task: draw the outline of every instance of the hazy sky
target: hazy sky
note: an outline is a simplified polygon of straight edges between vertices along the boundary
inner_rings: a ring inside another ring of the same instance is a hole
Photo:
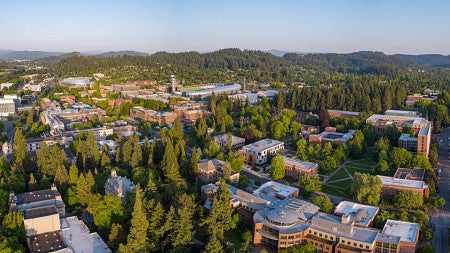
[[[363,50],[382,51],[389,54],[396,53],[409,53],[413,54],[430,53],[450,54],[450,0],[352,0],[297,0],[293,1],[283,0],[264,1],[226,0],[221,1],[207,0],[140,1],[134,0],[114,1],[86,0],[68,1],[60,0],[28,1],[0,0],[0,49],[60,51],[121,50],[134,50],[152,53],[159,51],[208,51],[231,47],[266,50],[273,49],[308,52],[350,52]]]

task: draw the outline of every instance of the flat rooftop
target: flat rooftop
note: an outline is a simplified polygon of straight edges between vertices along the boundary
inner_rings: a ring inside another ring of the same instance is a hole
[[[359,116],[360,113],[358,112],[349,111],[337,110],[328,109],[328,112],[331,113],[336,113],[346,115]]]
[[[394,178],[401,179],[419,180],[423,180],[425,172],[425,169],[421,168],[416,168],[412,169],[406,168],[398,168],[394,175]]]
[[[281,196],[282,198],[286,198],[292,194],[299,191],[299,189],[294,187],[288,186],[277,182],[271,181],[269,181],[260,186],[260,187],[253,192],[253,194],[262,197],[265,195],[269,196],[273,198],[280,198],[277,196]]]
[[[247,145],[243,147],[243,150],[248,149],[256,152],[257,153],[258,153],[264,150],[277,146],[281,144],[284,144],[284,142],[276,140],[270,139],[264,139],[248,145]]]
[[[404,116],[420,116],[420,114],[416,111],[397,110],[387,110],[386,112],[385,110],[385,115]]]
[[[400,236],[400,241],[407,242],[415,242],[419,232],[419,224],[402,221],[392,220],[387,220],[387,221],[382,231],[383,234],[395,236]]]
[[[306,170],[310,170],[319,164],[312,162],[304,161],[294,158],[292,158],[284,156],[284,163],[286,164],[293,165],[293,166],[302,168]]]
[[[228,134],[223,134],[215,136],[214,135],[214,139],[217,141],[224,143],[226,143],[228,139]],[[232,135],[232,143],[243,142],[241,141],[245,142],[245,139],[243,138]]]
[[[93,253],[111,253],[111,250],[107,246],[100,236],[96,233],[91,233],[86,225],[80,220],[75,216],[71,216],[73,217],[68,217],[61,220],[61,228],[62,234],[66,241],[70,243],[71,248],[73,248],[74,252]]]
[[[351,139],[355,133],[357,131],[353,130],[349,130],[349,132],[347,133],[329,132],[325,131],[319,134],[318,135],[322,137],[322,140],[331,141],[335,141],[340,140],[344,142],[345,142]]]
[[[353,221],[358,224],[362,226],[367,227],[378,212],[379,208],[374,206],[365,205],[348,201],[343,201],[339,203],[334,212],[335,214],[344,215],[349,215],[351,221]]]
[[[424,181],[411,180],[407,179],[403,179],[391,177],[384,176],[378,175],[376,176],[382,181],[383,185],[387,185],[394,186],[411,188],[422,189],[426,188],[427,186]]]
[[[368,229],[341,223],[341,218],[337,216],[323,213],[319,213],[311,219],[311,228],[322,231],[327,232],[346,238],[354,240],[361,242],[369,243],[373,243],[378,234],[377,230]]]
[[[429,123],[425,125],[419,130],[418,136],[426,136],[430,133],[431,129],[431,124]]]

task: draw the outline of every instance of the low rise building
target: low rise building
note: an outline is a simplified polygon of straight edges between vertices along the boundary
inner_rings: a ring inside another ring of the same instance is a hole
[[[295,158],[291,158],[284,156],[285,171],[286,177],[297,180],[299,179],[300,175],[305,174],[305,173],[314,175],[318,173],[318,167],[319,167],[317,163],[304,161]]]
[[[225,134],[221,134],[213,137],[213,140],[218,143],[221,148],[226,149],[229,141],[231,145],[231,150],[234,151],[240,150],[245,144],[245,139],[243,138],[232,135]]]
[[[13,192],[10,193],[9,198],[9,212],[18,211],[23,211],[32,209],[52,206],[56,208],[61,218],[65,216],[65,205],[62,199],[61,195],[57,190],[57,188],[53,185],[50,189],[40,190],[31,192],[27,192],[15,195]]]
[[[381,194],[382,198],[389,198],[396,194],[402,190],[410,190],[424,197],[428,197],[429,191],[428,185],[426,185],[424,181],[397,178],[378,175],[378,177],[382,182],[383,185]]]
[[[260,165],[266,163],[268,160],[269,156],[274,156],[279,153],[281,153],[284,149],[284,142],[276,140],[268,139],[264,139],[242,147],[242,151],[244,156],[244,159],[247,164],[254,165]]]
[[[127,192],[134,192],[136,187],[132,181],[125,177],[118,176],[116,171],[113,169],[110,176],[107,180],[105,184],[105,194],[114,196],[124,200],[125,196]]]
[[[336,144],[341,144],[348,143],[353,137],[356,132],[355,130],[349,130],[348,133],[340,133],[336,132],[336,129],[331,127],[327,127],[325,131],[319,134],[314,134],[309,136],[309,143],[312,144],[322,144],[330,142]]]
[[[177,117],[176,113],[171,112],[167,112],[155,111],[138,106],[136,107],[132,107],[130,110],[130,117],[135,119],[139,119],[153,123],[157,123],[159,125],[172,125],[175,120]]]
[[[192,98],[199,97],[206,97],[210,96],[214,93],[215,95],[224,94],[232,94],[236,93],[241,90],[241,85],[239,84],[235,84],[227,85],[217,84],[215,87],[206,89],[196,90],[187,91],[183,93],[184,96]]]
[[[91,85],[90,78],[86,77],[76,77],[74,78],[66,78],[60,81],[59,85],[66,87],[70,89],[77,88],[81,88],[85,89],[90,87]]]
[[[230,172],[230,178],[228,179],[231,183],[235,184],[239,183],[239,179],[240,173],[236,172],[232,170],[230,165],[228,162],[217,159],[211,159],[213,160],[209,160],[198,163],[198,177],[201,182],[206,183],[211,183],[219,181],[223,176],[224,172],[224,168],[225,166],[229,166]]]
[[[399,241],[399,248],[400,248],[399,252],[404,253],[412,253],[416,252],[417,246],[418,245],[419,229],[420,229],[419,224],[402,221],[394,220],[387,220],[387,221],[382,231],[382,233],[389,236],[400,237]],[[384,250],[379,252],[385,252]]]

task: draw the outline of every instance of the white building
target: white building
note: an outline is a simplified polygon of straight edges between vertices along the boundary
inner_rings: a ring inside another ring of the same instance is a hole
[[[284,149],[284,142],[276,140],[268,139],[264,139],[257,142],[247,145],[242,148],[242,151],[244,154],[245,163],[253,165],[257,164],[260,165],[266,163],[269,155],[273,156],[283,151]]]

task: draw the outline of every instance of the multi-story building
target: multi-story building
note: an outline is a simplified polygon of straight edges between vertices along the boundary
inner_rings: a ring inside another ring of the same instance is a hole
[[[37,253],[37,252],[74,253],[80,252],[91,253],[110,253],[111,251],[102,239],[97,233],[90,233],[86,225],[75,216],[71,217],[65,217],[65,206],[55,186],[50,189],[24,193],[16,195],[10,192],[9,207],[10,212],[19,211],[23,211],[23,221],[26,233],[27,244],[30,252]]]
[[[89,88],[91,85],[90,78],[84,77],[78,77],[74,78],[67,78],[60,81],[59,85],[66,87],[70,88],[68,89],[79,88],[84,88],[82,89]]]
[[[397,127],[399,131],[403,131],[402,130],[404,126],[408,126],[412,128],[415,134],[419,133],[420,129],[428,123],[426,119],[421,117],[416,113],[408,111],[400,111],[388,110],[385,115],[375,114],[369,117],[366,121],[366,123],[372,125],[378,134],[382,134],[388,126],[393,125]]]
[[[40,190],[32,192],[28,192],[15,195],[13,192],[10,193],[9,198],[9,211],[23,211],[32,209],[52,206],[55,207],[61,217],[65,217],[65,205],[62,199],[61,195],[57,190],[57,188],[53,185],[50,189]]]
[[[244,159],[247,164],[253,165],[257,164],[258,166],[267,162],[269,156],[273,156],[283,151],[284,149],[284,142],[276,140],[268,139],[264,139],[242,147],[242,151],[244,155]]]
[[[401,135],[399,139],[399,146],[404,147],[408,149],[415,150],[418,154],[422,154],[423,156],[428,157],[430,147],[432,128],[432,124],[424,118],[420,117],[418,113],[414,111],[408,111],[388,110],[385,115],[381,115],[375,114],[370,117],[366,120],[366,123],[372,125],[378,134],[382,134],[388,126],[392,125],[396,126],[399,131],[402,131],[403,127],[406,126],[411,127],[413,131],[418,137],[416,138],[407,134]]]
[[[113,169],[110,176],[107,180],[105,184],[105,194],[114,196],[124,200],[125,196],[127,192],[134,192],[136,187],[132,181],[125,177],[118,176],[116,171]]]
[[[240,89],[241,91],[241,86],[240,84],[236,84],[226,85],[218,84],[215,86],[216,87],[199,90],[186,91],[183,95],[187,97],[193,98],[198,97],[207,97],[212,95],[213,93],[217,95],[222,94],[230,94],[237,93]]]
[[[230,166],[230,178],[228,179],[231,183],[235,184],[239,183],[239,179],[240,173],[236,172],[232,170],[230,165],[228,162],[217,159],[211,159],[213,160],[209,160],[198,163],[198,177],[201,182],[206,183],[211,183],[219,181],[222,176],[223,178],[224,171],[223,171],[225,166]]]
[[[398,146],[418,153],[418,154],[422,154],[423,156],[428,157],[430,144],[431,142],[431,124],[427,124],[419,130],[418,137],[413,137],[408,134],[405,133],[400,135],[398,142]]]
[[[300,244],[304,242],[304,234],[310,225],[309,220],[319,211],[319,207],[303,200],[292,198],[286,198],[278,203],[272,208],[266,208],[259,210],[255,213],[253,218],[254,224],[254,230],[253,245],[260,245],[273,250],[278,251]]]
[[[159,125],[172,125],[175,120],[177,117],[176,113],[171,112],[167,112],[155,111],[138,106],[136,107],[132,107],[130,110],[130,117],[135,119],[139,119],[153,123],[157,123]]]
[[[417,139],[418,143],[417,144],[417,153],[422,155],[428,158],[430,148],[431,138],[432,127],[431,122],[428,122],[428,124],[424,125],[419,131]]]
[[[327,127],[324,132],[323,132],[319,134],[315,134],[309,135],[309,143],[312,144],[323,144],[329,142],[337,144],[341,144],[348,143],[353,137],[356,132],[355,130],[351,130],[350,129],[348,133],[340,133],[336,132],[336,128],[332,127]]]
[[[306,161],[298,160],[300,159],[291,158],[284,156],[284,160],[285,170],[286,177],[288,177],[292,179],[298,180],[300,176],[301,175],[305,173],[312,174],[317,174],[318,172],[318,164],[316,163]]]
[[[383,185],[381,194],[382,198],[389,198],[396,194],[402,190],[409,190],[428,198],[429,192],[428,184],[427,186],[424,181],[413,180],[409,179],[405,179],[378,175],[378,177],[382,182]]]
[[[0,117],[6,117],[10,115],[14,115],[15,113],[16,108],[16,104],[13,98],[9,98],[3,97],[5,98],[0,98]]]
[[[228,188],[231,194],[230,204],[240,216],[243,224],[252,228],[254,233],[253,242],[256,247],[262,247],[277,252],[307,242],[312,243],[318,252],[335,253],[413,253],[418,243],[419,224],[400,221],[388,220],[382,231],[369,227],[378,211],[377,207],[370,206],[344,201],[338,205],[335,211],[335,215],[326,214],[319,212],[319,207],[311,203],[298,199],[298,189],[274,182],[269,182],[256,189],[253,194],[238,189],[229,185]],[[202,186],[202,199],[206,200],[205,207],[211,208],[211,199],[219,187],[219,183]]]
[[[377,240],[377,247],[376,252],[385,253],[383,252],[392,253],[396,252],[405,253],[412,253],[416,252],[419,234],[419,224],[402,221],[394,220],[387,220],[387,221],[381,233],[390,237],[395,240],[392,241],[399,241],[396,248],[394,243],[386,243],[386,240],[380,240],[380,244]]]
[[[213,140],[218,143],[221,148],[226,149],[227,149],[227,144],[230,140],[231,143],[231,150],[234,151],[240,150],[245,144],[245,139],[243,138],[232,135],[225,134],[221,134],[213,137]],[[232,139],[229,140],[229,137],[230,138]]]

